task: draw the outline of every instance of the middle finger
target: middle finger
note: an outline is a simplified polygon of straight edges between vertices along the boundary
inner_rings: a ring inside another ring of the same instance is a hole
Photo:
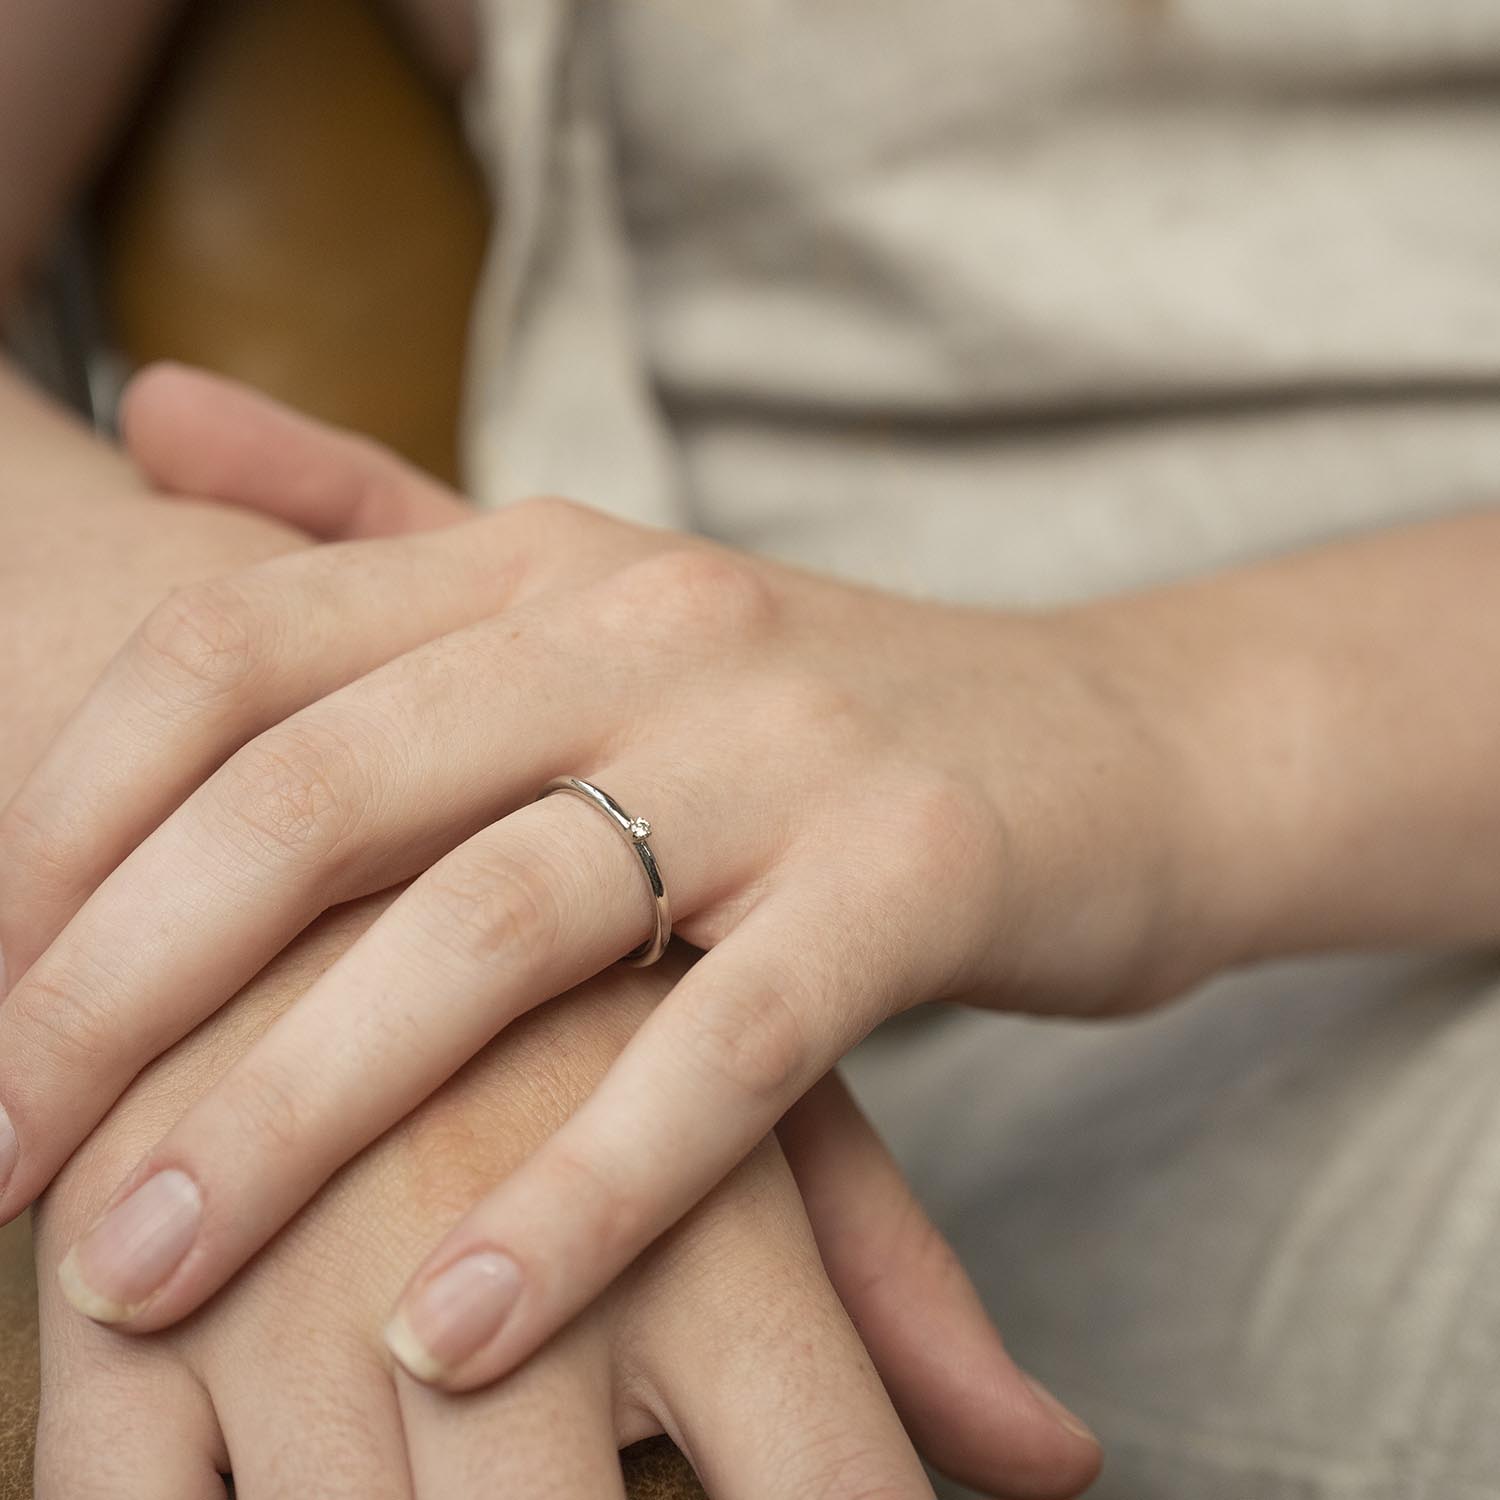
[[[337,1169],[436,1090],[514,1018],[597,972],[640,940],[651,904],[640,861],[605,817],[571,797],[551,797],[528,805],[470,840],[417,880],[158,1143],[64,1262],[61,1279],[76,1307],[96,1319],[144,1331],[162,1328],[200,1304],[284,1224]],[[689,911],[736,869],[733,845],[679,838],[668,844],[668,870]],[[698,801],[687,791],[674,800],[683,806]],[[721,819],[693,819],[721,832]]]
[[[0,1006],[0,1099],[19,1142],[18,1159],[0,1193],[0,1223],[31,1201],[142,1068],[225,1002],[324,909],[405,880],[532,793],[556,770],[590,764],[607,725],[620,733],[632,684],[628,660],[601,671],[585,608],[539,604],[450,635],[410,653],[262,735],[237,754],[111,874]]]

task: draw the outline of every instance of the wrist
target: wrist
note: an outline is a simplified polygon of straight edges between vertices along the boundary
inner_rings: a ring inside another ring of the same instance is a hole
[[[1034,657],[1028,700],[1038,706],[1018,756],[1013,746],[995,758],[1007,786],[1026,788],[1025,803],[1007,818],[1022,911],[1017,933],[1009,937],[1020,967],[1014,980],[1028,1009],[1103,1014],[1131,1012],[1173,997],[1201,980],[1250,956],[1259,919],[1260,875],[1243,856],[1237,827],[1249,789],[1225,774],[1232,757],[1209,708],[1212,683],[1200,680],[1170,633],[1129,600],[1030,616],[1007,627],[1013,653],[1019,640]],[[1013,737],[1014,719],[1001,732]]]
[[[1221,970],[1285,951],[1285,911],[1309,888],[1303,866],[1315,823],[1314,767],[1321,688],[1306,658],[1239,628],[1210,585],[1196,583],[1069,610],[1065,622],[1115,714],[1144,748],[1139,806],[1151,831],[1140,833],[1151,892],[1143,965],[1166,996]]]

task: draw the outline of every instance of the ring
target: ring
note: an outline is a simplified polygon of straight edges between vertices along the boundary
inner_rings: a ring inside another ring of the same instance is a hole
[[[550,780],[538,795],[537,801],[557,792],[577,797],[602,811],[619,830],[639,859],[646,876],[654,910],[655,928],[653,935],[624,957],[624,961],[634,966],[649,966],[659,960],[667,948],[671,935],[670,907],[658,864],[648,842],[652,827],[645,818],[633,818],[607,793],[597,786],[581,778],[566,776]]]

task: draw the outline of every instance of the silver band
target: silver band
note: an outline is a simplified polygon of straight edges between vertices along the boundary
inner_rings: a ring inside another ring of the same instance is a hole
[[[637,856],[646,875],[654,911],[655,929],[653,935],[625,957],[624,961],[635,966],[648,966],[660,959],[669,943],[671,935],[670,906],[657,862],[647,840],[651,831],[650,824],[643,818],[633,818],[611,797],[599,787],[581,778],[565,776],[550,780],[539,793],[538,800],[554,793],[565,793],[579,798],[598,808],[614,823]]]

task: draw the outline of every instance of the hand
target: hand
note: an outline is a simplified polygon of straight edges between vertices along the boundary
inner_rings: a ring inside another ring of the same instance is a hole
[[[878,1381],[825,1278],[785,1162],[769,1141],[592,1308],[505,1386],[461,1402],[423,1389],[389,1364],[377,1328],[417,1247],[561,1122],[675,976],[676,956],[657,972],[609,974],[519,1023],[406,1122],[357,1160],[200,1316],[145,1342],[73,1318],[51,1277],[41,1279],[45,1375],[36,1500],[186,1500],[222,1494],[214,1471],[233,1468],[239,1500],[315,1494],[328,1500],[462,1500],[482,1493],[564,1500],[622,1495],[616,1447],[667,1429],[690,1455],[715,1500],[786,1493],[829,1500],[930,1495]],[[819,1129],[798,1145],[799,1171],[838,1176],[824,1218],[840,1222],[819,1248],[849,1278],[849,1305],[912,1433],[938,1465],[991,1494],[1039,1497],[1075,1494],[1097,1469],[1097,1449],[1059,1424],[1026,1385],[975,1308],[972,1292],[864,1127],[829,1095]],[[64,1171],[38,1210],[38,1251],[44,1272],[96,1211],[127,1162],[240,1054],[373,917],[375,902],[326,917],[232,1004],[140,1079]]]
[[[21,1155],[0,1209],[12,1213],[39,1189],[141,1065],[195,1025],[325,907],[425,872],[284,1020],[144,1157],[115,1201],[168,1170],[192,1186],[194,1223],[175,1260],[102,1269],[93,1234],[68,1269],[83,1310],[138,1330],[162,1328],[201,1303],[349,1158],[427,1096],[512,1019],[607,965],[642,939],[642,870],[601,815],[570,798],[531,799],[558,772],[584,774],[649,816],[683,937],[710,951],[650,1018],[586,1104],[437,1249],[403,1301],[403,1354],[426,1378],[469,1388],[516,1367],[709,1190],[861,1035],[902,1006],[937,996],[1043,1010],[1108,1010],[1171,992],[1210,960],[1207,925],[1194,921],[1181,846],[1198,821],[1176,745],[1141,711],[1086,616],[1022,617],[909,603],[737,556],[708,543],[642,530],[556,501],[445,529],[322,548],[173,599],[124,652],[5,816],[5,951],[31,964],[0,1014],[0,1098],[15,1120]],[[171,370],[137,388],[129,430],[137,460],[169,486],[279,503],[308,522],[325,506],[346,530],[378,508],[419,523],[462,515],[448,495],[376,450]],[[415,1350],[436,1277],[472,1253],[505,1261],[482,1340],[472,1349]]]

